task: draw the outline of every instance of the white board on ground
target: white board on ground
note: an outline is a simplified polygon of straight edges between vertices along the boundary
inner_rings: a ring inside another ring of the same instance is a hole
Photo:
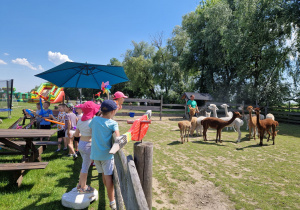
[[[95,190],[93,193],[83,194],[78,193],[77,189],[75,188],[74,187],[71,191],[64,194],[63,193],[62,200],[62,205],[69,208],[78,209],[83,209],[89,206],[92,201],[97,200],[98,200],[98,192],[95,188]]]

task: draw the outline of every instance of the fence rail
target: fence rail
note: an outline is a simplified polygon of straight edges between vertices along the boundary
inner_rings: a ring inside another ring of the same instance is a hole
[[[131,155],[126,157],[122,149],[120,149],[114,156],[115,164],[113,177],[114,181],[114,185],[117,207],[118,210],[129,209],[145,210],[149,209],[148,206],[143,189],[142,188],[141,184],[135,164]],[[115,139],[115,136],[112,137]]]
[[[184,113],[165,113],[168,112],[186,112],[186,105],[184,104],[163,104],[163,99],[161,96],[161,100],[144,99],[140,99],[130,98],[125,99],[125,103],[130,103],[134,102],[143,103],[147,102],[147,105],[149,104],[149,106],[142,105],[123,105],[123,109],[125,110],[129,110],[130,112],[134,111],[148,110],[151,109],[152,111],[161,112],[159,113],[152,113],[152,116],[159,116],[161,121],[163,116],[164,117],[169,117],[173,116],[184,117]],[[119,112],[115,115],[120,116],[128,116],[129,112]],[[135,113],[136,116],[141,116],[144,114],[142,113]]]

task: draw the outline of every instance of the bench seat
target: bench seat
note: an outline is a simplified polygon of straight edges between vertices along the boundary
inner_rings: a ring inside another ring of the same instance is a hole
[[[45,169],[48,164],[48,162],[30,162],[26,163],[8,163],[0,164],[0,171],[18,171],[22,170],[39,169]]]
[[[39,146],[54,146],[60,144],[56,141],[32,141],[34,145]],[[12,141],[15,143],[21,146],[25,146],[26,145],[26,141]],[[5,145],[1,142],[0,143],[0,147],[3,146]]]

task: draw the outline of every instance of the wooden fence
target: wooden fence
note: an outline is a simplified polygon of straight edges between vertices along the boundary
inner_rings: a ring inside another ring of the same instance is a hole
[[[131,155],[126,157],[122,149],[120,149],[114,156],[115,165],[113,177],[116,201],[118,210],[128,209],[139,210],[145,210],[149,209],[148,206],[143,189],[142,188],[135,164]]]
[[[128,110],[131,112],[136,111],[146,110],[150,110],[154,111],[151,116],[159,116],[161,121],[162,117],[174,116],[178,116],[183,117],[186,110],[186,108],[185,104],[163,104],[163,97],[161,97],[161,100],[143,99],[129,98],[125,99],[125,103],[127,104],[122,106],[124,110]],[[122,112],[122,111],[117,113],[117,116],[128,116],[129,112]],[[141,116],[145,113],[135,113],[136,116]],[[168,112],[179,112],[177,113],[166,113]],[[133,103],[138,103],[141,105],[137,105]]]

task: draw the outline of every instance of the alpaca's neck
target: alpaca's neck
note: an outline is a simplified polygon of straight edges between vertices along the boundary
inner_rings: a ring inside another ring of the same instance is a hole
[[[216,109],[213,109],[213,117],[217,118],[217,114]]]
[[[259,112],[256,112],[256,116],[257,120],[256,118],[257,122],[257,124],[260,128],[261,127],[259,115]]]
[[[225,115],[228,116],[228,110],[226,106],[225,109]]]
[[[228,121],[227,120],[226,126],[231,124],[236,118],[236,116],[234,114],[231,119]]]
[[[253,124],[252,111],[253,110],[249,111],[249,117],[251,124]]]

